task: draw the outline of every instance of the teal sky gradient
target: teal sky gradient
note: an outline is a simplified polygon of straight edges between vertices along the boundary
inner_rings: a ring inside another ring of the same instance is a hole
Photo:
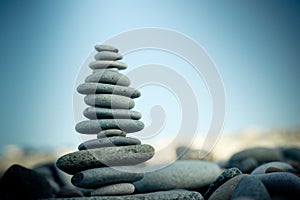
[[[102,42],[108,38],[121,32],[144,27],[158,27],[170,29],[180,32],[192,38],[204,47],[217,66],[223,79],[226,92],[226,119],[223,130],[236,132],[249,127],[256,127],[264,129],[280,127],[287,128],[299,127],[300,121],[300,53],[300,1],[181,1],[177,0],[155,1],[140,1],[60,0],[45,1],[38,0],[20,1],[11,0],[9,1],[0,1],[0,34],[1,48],[0,60],[1,72],[0,77],[1,101],[1,131],[0,146],[8,144],[16,144],[24,146],[47,147],[54,147],[64,145],[75,145],[79,143],[79,138],[75,135],[72,99],[76,78],[81,66],[93,49],[94,45]],[[143,63],[143,59],[137,56],[128,59],[129,65],[136,57],[136,63]],[[209,100],[204,96],[204,108],[209,107]]]

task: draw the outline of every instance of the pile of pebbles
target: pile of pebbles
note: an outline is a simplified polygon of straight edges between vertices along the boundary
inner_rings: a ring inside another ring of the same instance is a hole
[[[128,166],[140,164],[148,160],[153,157],[155,151],[152,146],[144,144],[137,138],[127,137],[127,133],[131,133],[139,131],[144,128],[144,124],[140,121],[141,115],[139,112],[131,110],[135,104],[133,99],[138,97],[142,94],[136,89],[129,87],[130,83],[130,79],[118,71],[128,68],[126,64],[119,61],[122,57],[114,47],[105,45],[95,45],[96,52],[95,61],[89,62],[89,67],[93,70],[92,74],[85,78],[85,83],[78,86],[77,91],[81,94],[86,95],[84,99],[85,103],[90,107],[86,108],[83,113],[88,120],[80,122],[76,125],[75,129],[82,134],[97,135],[97,138],[86,141],[82,143],[78,146],[78,151],[63,156],[58,159],[56,164],[58,168],[67,173],[73,175],[71,182],[77,187],[87,189],[91,189],[90,196],[117,195],[126,195],[131,194],[136,190],[132,183],[145,177],[143,173],[128,172],[119,168],[115,169],[116,166]]]

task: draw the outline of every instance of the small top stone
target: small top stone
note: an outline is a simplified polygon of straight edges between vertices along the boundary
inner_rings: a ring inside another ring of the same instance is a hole
[[[122,55],[114,52],[106,51],[102,51],[98,53],[97,53],[94,58],[97,60],[106,60],[113,61],[122,59],[123,57]]]
[[[95,50],[99,52],[104,51],[109,51],[118,53],[119,50],[115,47],[108,45],[95,45]]]

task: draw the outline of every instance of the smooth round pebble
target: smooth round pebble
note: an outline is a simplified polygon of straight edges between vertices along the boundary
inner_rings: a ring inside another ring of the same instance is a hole
[[[259,166],[251,172],[251,175],[260,174],[265,174],[267,169],[271,167],[273,167],[283,170],[293,170],[293,168],[290,164],[282,162],[270,162]]]
[[[133,184],[129,183],[119,183],[117,184],[109,185],[101,187],[102,188],[95,189],[95,190],[91,192],[91,196],[96,196],[113,195],[123,195],[132,194],[134,192],[135,188]]]
[[[119,70],[123,70],[127,68],[127,65],[125,63],[117,61],[112,61],[96,60],[98,61],[93,61],[89,63],[89,67],[94,70],[97,69],[102,69],[117,68]]]
[[[142,193],[155,191],[177,189],[190,189],[188,190],[197,189],[208,185],[212,182],[220,175],[222,171],[219,166],[214,163],[203,161],[195,161],[179,160],[164,168],[146,173],[145,172],[145,177],[141,180],[134,183],[137,191]]]
[[[94,139],[86,141],[82,143],[78,146],[78,150],[83,150],[99,148],[117,146],[124,146],[133,145],[137,145],[141,144],[141,141],[138,139],[137,138],[125,137],[116,136],[116,137],[105,138],[99,139]]]
[[[64,187],[62,187],[58,193],[56,195],[57,198],[72,197],[83,197],[84,195],[80,190],[74,187],[70,187],[66,186]]]
[[[111,137],[118,136],[125,137],[127,133],[121,130],[117,129],[110,129],[101,131],[97,134],[97,138],[102,138]]]
[[[117,71],[109,70],[98,70],[98,71],[86,77],[85,82],[87,83],[91,82],[96,83],[102,83],[115,85],[128,86],[130,85],[130,79]]]
[[[120,171],[110,167],[104,167],[100,168],[96,168],[83,171],[77,173],[73,176],[71,180],[74,185],[78,187],[90,189],[94,189],[106,185],[123,182],[133,182],[141,179],[145,176],[144,175],[143,173],[137,173],[122,171]]]
[[[104,60],[113,61],[122,59],[123,57],[122,55],[115,52],[107,51],[102,51],[100,52],[99,52],[93,57],[97,60]]]
[[[300,178],[293,174],[288,172],[275,172],[273,173],[264,174],[252,175],[254,176],[262,181],[272,197],[275,196],[273,197],[279,196],[284,197],[287,199],[295,199],[295,197],[300,196]]]
[[[69,174],[74,174],[81,171],[94,168],[109,166],[122,166],[135,165],[146,161],[153,157],[155,151],[153,147],[149,145],[144,144],[140,145],[121,146],[111,147],[107,147],[95,149],[78,151],[71,153],[65,155],[59,158],[56,163],[57,167],[63,171]]]
[[[108,45],[95,45],[95,50],[99,52],[104,51],[109,51],[118,53],[118,49],[115,47]]]
[[[120,96],[121,95],[107,94],[93,94],[85,96],[84,100],[86,104],[90,106],[94,106],[106,108],[121,109],[130,109],[134,107],[135,105],[134,100],[128,97]]]
[[[89,119],[133,119],[137,120],[141,118],[142,116],[140,113],[135,111],[123,109],[114,109],[95,107],[89,107],[85,109],[83,113],[85,117],[86,117]]]
[[[209,198],[209,200],[230,200],[231,198],[232,193],[237,185],[244,176],[246,176],[245,174],[241,174],[241,175],[236,176],[227,181],[214,191],[212,195]]]
[[[88,120],[80,122],[75,126],[76,131],[83,134],[96,134],[103,130],[110,129],[119,129],[128,133],[136,132],[141,130],[145,127],[144,126],[143,122],[137,120],[125,119],[103,119],[99,120]]]
[[[271,200],[271,198],[266,188],[260,179],[257,178],[252,176],[246,175],[246,176],[242,178],[233,191],[231,199],[248,198],[252,200]]]
[[[252,148],[246,149],[235,154],[231,157],[229,162],[232,163],[239,162],[247,158],[251,158],[251,157],[257,160],[259,164],[262,164],[268,162],[274,161],[278,161],[282,160],[283,157],[281,152],[279,149],[275,149],[262,147],[256,147]]]
[[[98,83],[83,83],[77,87],[77,91],[82,94],[112,94],[124,96],[132,98],[136,98],[141,96],[141,92],[136,89],[130,87],[126,87],[122,86],[108,84]]]

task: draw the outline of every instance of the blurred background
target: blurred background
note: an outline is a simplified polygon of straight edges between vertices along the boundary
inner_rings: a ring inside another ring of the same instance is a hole
[[[118,1],[84,0],[44,1],[34,0],[22,1],[9,0],[0,2],[0,36],[1,45],[0,64],[1,68],[0,79],[1,99],[0,172],[13,163],[19,163],[29,167],[41,162],[54,160],[60,155],[68,151],[74,151],[82,140],[74,130],[75,122],[73,112],[73,96],[77,76],[83,64],[92,51],[94,46],[119,33],[143,27],[157,27],[171,29],[187,35],[203,47],[216,65],[223,80],[226,94],[226,116],[222,134],[212,153],[216,159],[226,159],[234,152],[249,146],[300,146],[300,68],[299,64],[300,40],[300,1],[191,1],[168,0],[164,1]],[[209,125],[212,110],[208,91],[201,78],[190,82],[197,96],[201,115],[201,128],[193,146],[197,149]],[[167,101],[173,106],[173,96],[156,88],[142,88],[142,93],[145,100],[138,100],[136,109],[142,113],[146,125],[150,123],[149,113],[152,106],[158,104],[165,105]],[[130,55],[123,60],[130,66],[146,63],[165,63],[179,71],[185,71],[185,66],[178,64],[177,60],[167,55],[149,51]],[[153,91],[163,95],[160,101],[153,97]],[[172,109],[171,116],[177,116],[178,109]],[[168,131],[165,138],[172,137],[172,131]],[[177,119],[170,118],[174,125]]]

